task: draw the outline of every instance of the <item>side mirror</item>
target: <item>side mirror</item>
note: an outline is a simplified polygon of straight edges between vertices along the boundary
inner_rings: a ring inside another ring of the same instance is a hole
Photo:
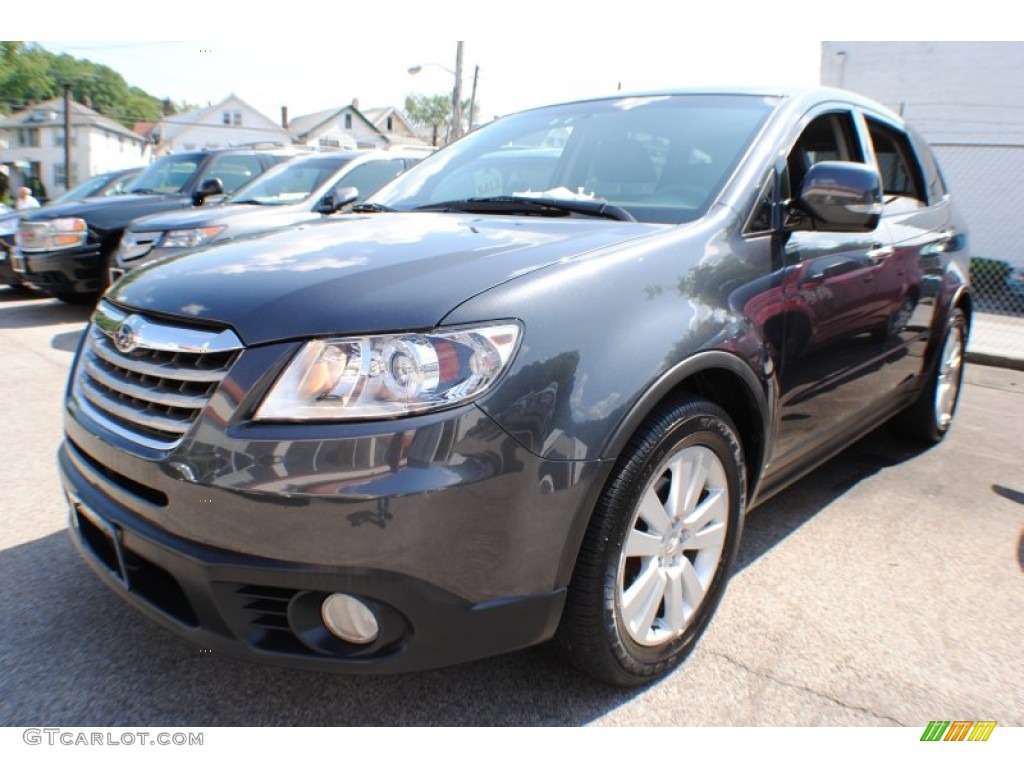
[[[864,164],[838,161],[818,162],[810,168],[803,181],[798,198],[789,212],[788,228],[796,230],[814,230],[838,232],[871,232],[877,227],[883,208],[882,184],[878,173],[873,167]]]
[[[203,181],[198,190],[193,193],[192,200],[194,206],[202,206],[206,199],[211,196],[224,194],[223,184],[220,178],[209,178]]]
[[[355,187],[344,187],[340,188],[336,188],[324,195],[314,208],[315,212],[327,215],[335,213],[347,205],[353,202],[359,198],[359,190]]]

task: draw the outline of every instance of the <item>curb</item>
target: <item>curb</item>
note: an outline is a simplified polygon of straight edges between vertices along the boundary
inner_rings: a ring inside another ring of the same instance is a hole
[[[966,356],[967,362],[978,364],[1024,371],[1024,359],[1010,357],[994,354],[978,352],[973,352],[968,350]]]

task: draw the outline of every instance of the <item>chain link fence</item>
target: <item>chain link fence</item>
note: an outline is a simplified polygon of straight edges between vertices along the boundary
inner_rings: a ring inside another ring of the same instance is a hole
[[[965,217],[969,232],[968,244],[971,255],[970,276],[975,304],[969,351],[977,359],[1007,362],[1015,367],[1024,367],[1024,245],[1017,231],[1024,200],[1019,181],[1024,171],[1024,146],[1000,146],[976,144],[933,144],[935,151],[958,208]]]

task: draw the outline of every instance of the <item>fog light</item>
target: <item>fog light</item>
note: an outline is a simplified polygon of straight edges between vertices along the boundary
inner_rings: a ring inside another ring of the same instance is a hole
[[[356,598],[346,594],[336,593],[325,599],[321,607],[321,618],[330,632],[346,642],[357,644],[369,644],[377,638],[379,630],[378,622],[372,610],[364,603]]]

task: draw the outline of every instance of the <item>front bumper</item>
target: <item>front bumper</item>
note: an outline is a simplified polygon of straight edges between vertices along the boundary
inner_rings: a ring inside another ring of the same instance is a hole
[[[12,253],[12,262],[14,270],[22,281],[48,293],[55,294],[80,294],[99,293],[101,289],[101,249],[99,244],[88,244],[84,246],[59,251],[27,253],[17,249]]]
[[[152,619],[202,645],[258,662],[345,672],[398,672],[435,667],[495,655],[544,641],[554,634],[563,607],[567,552],[574,552],[580,529],[579,511],[586,508],[601,462],[545,461],[527,452],[473,405],[449,413],[405,420],[383,432],[344,435],[325,440],[223,440],[216,454],[196,462],[199,445],[190,439],[166,456],[145,458],[123,450],[72,407],[65,416],[67,437],[59,453],[60,474],[71,505],[71,534],[81,552],[103,581]],[[334,591],[354,595],[373,606],[382,626],[379,639],[367,646],[348,645],[326,632],[319,617],[319,603]],[[337,459],[344,454],[348,472],[338,472]]]

